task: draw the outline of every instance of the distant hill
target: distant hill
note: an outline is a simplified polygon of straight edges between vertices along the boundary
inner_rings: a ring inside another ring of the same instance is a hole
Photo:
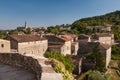
[[[75,26],[83,26],[84,27],[89,26],[93,26],[106,25],[110,24],[111,25],[120,25],[120,11],[114,11],[116,12],[112,12],[104,15],[91,17],[85,18],[75,21],[72,25]]]

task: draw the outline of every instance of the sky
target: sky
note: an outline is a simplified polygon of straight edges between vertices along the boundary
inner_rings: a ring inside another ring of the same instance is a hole
[[[120,0],[0,0],[0,29],[14,29],[19,26],[24,26],[25,21],[27,21],[28,26],[31,27],[35,27],[44,26],[44,27],[57,25],[66,24],[72,24],[73,22],[82,18],[90,17],[100,15],[104,15],[104,14],[118,10],[120,10]]]

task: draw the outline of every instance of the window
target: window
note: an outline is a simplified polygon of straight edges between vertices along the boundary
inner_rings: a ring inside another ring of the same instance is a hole
[[[1,47],[4,48],[4,44],[1,44]]]
[[[69,47],[67,45],[67,50],[69,50]]]

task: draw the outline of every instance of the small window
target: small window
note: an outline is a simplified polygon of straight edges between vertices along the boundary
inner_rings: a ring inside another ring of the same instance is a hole
[[[4,48],[4,44],[1,44],[1,47]]]
[[[69,50],[69,47],[67,45],[67,50]]]

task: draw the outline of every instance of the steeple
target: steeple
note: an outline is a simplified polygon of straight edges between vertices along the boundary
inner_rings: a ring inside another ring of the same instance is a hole
[[[27,22],[25,20],[25,27],[27,30]]]

